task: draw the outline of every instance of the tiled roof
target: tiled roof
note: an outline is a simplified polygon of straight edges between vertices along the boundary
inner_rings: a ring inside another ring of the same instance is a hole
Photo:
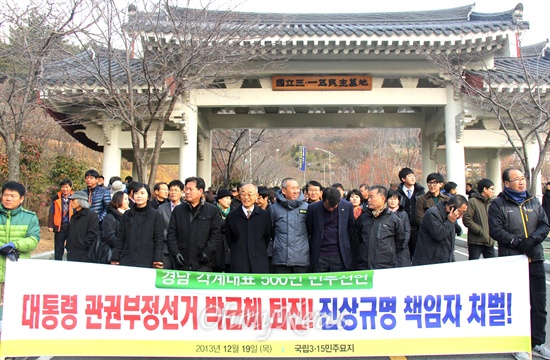
[[[550,50],[548,46],[548,42],[545,42],[522,48],[521,51],[523,58],[508,57],[495,58],[494,63],[494,68],[487,71],[470,71],[471,74],[480,75],[488,79],[494,84],[508,84],[517,86],[525,83],[526,79],[526,71],[530,76],[532,81],[534,79],[541,84],[550,84]]]
[[[528,23],[521,20],[523,6],[519,3],[516,8],[505,12],[485,14],[473,11],[474,4],[450,9],[406,12],[352,13],[328,14],[310,14],[250,13],[236,12],[226,15],[220,11],[208,11],[183,8],[170,8],[172,14],[177,14],[182,18],[199,18],[213,21],[225,16],[225,26],[231,28],[231,24],[254,23],[253,32],[260,36],[289,36],[293,37],[342,36],[358,37],[371,36],[396,36],[403,35],[407,36],[444,35],[478,33],[513,30],[518,26],[521,30],[528,28]],[[172,25],[166,12],[154,15],[136,12],[131,12],[129,18],[129,24],[143,32],[155,32],[159,23],[164,33],[170,33]]]
[[[139,71],[131,71],[134,77],[133,82],[137,85],[143,84],[142,77],[143,72],[138,70],[141,66],[141,61],[137,59],[130,60],[129,63],[123,63],[117,59],[124,59],[127,54],[123,51],[118,51],[108,56],[105,50],[101,49],[95,51],[90,49],[67,59],[45,65],[43,73],[42,84],[47,86],[64,85],[68,86],[77,85],[77,88],[86,86],[101,85],[101,78],[105,79],[109,77],[116,83],[120,85],[127,84],[127,68]]]

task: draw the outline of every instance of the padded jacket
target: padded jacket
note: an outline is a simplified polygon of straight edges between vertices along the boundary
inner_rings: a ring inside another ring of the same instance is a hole
[[[358,218],[359,226],[358,228],[360,239],[359,261],[358,266],[360,270],[372,269],[395,268],[398,264],[398,252],[402,252],[405,242],[405,234],[403,221],[394,213],[387,208],[377,217],[373,217],[371,209],[366,209],[365,213]]]
[[[35,213],[25,209],[20,206],[13,210],[7,210],[0,204],[0,246],[10,242],[13,242],[17,251],[19,250],[20,258],[30,258],[30,254],[37,246],[40,239],[40,229],[38,219]],[[6,257],[0,255],[0,282],[4,282],[6,262]]]
[[[527,197],[525,201],[519,204],[502,192],[493,200],[488,210],[490,236],[498,242],[499,246],[499,256],[518,255],[522,253],[516,249],[516,244],[512,245],[511,242],[514,238],[524,239],[531,236],[535,241],[535,245],[525,253],[532,261],[544,261],[544,255],[543,248],[541,244],[547,236],[550,230],[550,226],[544,210],[538,200],[527,193]]]
[[[273,250],[272,261],[273,265],[298,266],[309,266],[309,244],[306,220],[308,205],[302,192],[297,200],[287,200],[280,189],[276,194],[277,202],[268,208],[270,213],[273,227]]]

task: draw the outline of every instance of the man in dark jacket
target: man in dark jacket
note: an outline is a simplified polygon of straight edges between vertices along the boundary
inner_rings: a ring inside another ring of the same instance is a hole
[[[97,238],[99,233],[99,226],[97,214],[89,209],[88,196],[84,191],[77,191],[69,197],[72,207],[76,212],[72,217],[70,223],[69,233],[67,237],[67,261],[90,262],[88,255],[89,250],[94,242]]]
[[[95,170],[91,169],[85,172],[85,180],[87,188],[83,190],[87,197],[87,199],[85,199],[90,205],[89,209],[97,214],[98,219],[100,227],[103,220],[106,215],[107,209],[111,200],[110,190],[105,187],[99,187],[98,184],[99,173]]]
[[[315,202],[309,205],[306,220],[306,224],[309,236],[309,244],[310,262],[313,272],[332,272],[345,271],[350,268],[352,260],[352,256],[350,244],[350,237],[354,229],[353,205],[346,200],[342,200],[340,191],[334,187],[329,187],[323,190],[322,197],[323,200]]]
[[[388,190],[384,186],[374,185],[369,189],[367,202],[369,207],[365,212],[358,220],[358,233],[360,237],[360,244],[358,266],[360,270],[372,269],[393,268],[397,267],[397,252],[402,251],[405,241],[405,234],[403,224],[399,217],[387,207]]]
[[[545,187],[542,199],[542,207],[543,207],[548,219],[550,219],[550,182],[547,182],[545,186]]]
[[[468,209],[463,218],[463,223],[468,229],[467,239],[468,243],[469,260],[479,259],[481,255],[486,258],[496,257],[494,246],[494,240],[489,236],[488,210],[494,190],[494,183],[488,179],[481,179],[478,184],[478,192],[472,192],[468,204]]]
[[[420,186],[416,181],[415,175],[413,170],[409,168],[402,168],[399,173],[399,177],[402,183],[398,186],[397,190],[401,195],[400,207],[405,211],[408,217],[410,225],[410,237],[408,245],[411,260],[415,251],[417,241],[419,224],[416,217],[416,208],[417,198],[425,193],[424,187]]]
[[[449,262],[454,262],[455,228],[456,221],[467,211],[468,205],[467,199],[461,195],[455,195],[447,201],[440,201],[437,205],[429,208],[426,212],[420,226],[416,251],[412,261],[412,266],[433,264]]]
[[[525,254],[529,259],[530,304],[531,308],[531,344],[533,348],[533,352],[545,358],[550,360],[550,349],[544,345],[546,337],[546,282],[544,266],[544,254],[542,244],[550,230],[550,226],[546,215],[538,200],[526,191],[527,185],[526,179],[522,172],[518,169],[511,168],[504,171],[502,177],[504,189],[491,204],[488,211],[490,236],[499,243],[499,256],[505,256]],[[516,359],[527,359],[531,357],[526,353],[515,353]]]
[[[271,218],[268,212],[255,205],[258,194],[256,185],[251,184],[246,184],[240,187],[239,197],[243,205],[235,209],[228,214],[225,223],[225,234],[230,252],[231,262],[231,272],[236,273],[269,273],[269,265],[267,249],[271,236]]]
[[[418,224],[420,224],[427,210],[435,205],[440,202],[447,202],[450,197],[441,191],[444,185],[444,177],[439,173],[430,173],[427,177],[426,181],[428,188],[428,192],[418,198],[416,204],[416,220]]]
[[[205,202],[203,198],[205,183],[201,177],[190,177],[185,180],[185,202],[173,209],[167,233],[167,240],[169,252],[175,259],[176,270],[211,271],[215,264],[216,251],[220,249],[222,240],[221,229],[221,217],[216,206]]]

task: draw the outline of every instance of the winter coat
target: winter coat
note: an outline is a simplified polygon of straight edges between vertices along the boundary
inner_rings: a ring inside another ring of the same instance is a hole
[[[421,226],[421,222],[427,210],[432,207],[436,205],[436,204],[431,193],[429,191],[423,195],[417,198],[416,205],[416,221],[419,226]],[[438,196],[438,203],[443,202],[447,202],[450,198],[449,196],[440,192]]]
[[[94,212],[98,215],[98,219],[100,223],[102,222],[107,213],[107,209],[111,201],[111,197],[109,189],[104,187],[96,186],[96,188],[90,189],[89,188],[82,190],[89,196],[91,190],[92,193],[92,201],[90,204],[90,210]]]
[[[135,207],[125,212],[122,217],[121,225],[117,234],[115,246],[110,260],[117,261],[122,265],[149,268],[153,268],[153,262],[163,262],[164,228],[162,217],[158,211],[147,204],[144,209]]]
[[[403,224],[399,217],[387,208],[376,218],[370,209],[366,209],[365,213],[358,219],[359,225],[358,229],[361,242],[359,253],[359,262],[358,266],[360,270],[373,269],[393,268],[397,267],[397,253],[403,251],[403,247],[405,242],[405,234]]]
[[[356,219],[354,219],[354,228],[350,236],[350,246],[352,257],[352,259],[349,270],[358,270],[358,264],[360,244],[360,237],[358,233],[359,225],[359,220],[364,212],[366,208],[361,205],[362,212],[360,216]]]
[[[411,229],[418,229],[419,223],[418,221],[417,223],[416,206],[419,197],[425,194],[425,189],[420,185],[415,183],[413,192],[411,198],[409,199],[403,186],[403,182],[398,186],[397,190],[401,195],[400,206],[406,213],[409,219]]]
[[[543,207],[548,219],[550,220],[550,190],[546,190],[543,195],[542,200],[542,207]]]
[[[445,209],[447,203],[442,201],[435,206],[428,209],[425,214],[420,226],[416,248],[412,261],[412,266],[451,262],[455,261],[454,251],[455,243],[455,223],[448,219],[448,214]]]
[[[323,201],[319,201],[309,205],[307,211],[306,222],[309,239],[310,264],[313,268],[319,259],[322,241],[323,241],[324,217],[325,210]],[[341,256],[346,269],[350,269],[352,264],[352,255],[350,242],[350,238],[354,229],[354,223],[353,206],[349,201],[341,200],[338,205],[338,209],[333,210],[338,212],[338,243]]]
[[[102,237],[103,241],[107,243],[112,250],[115,247],[117,232],[118,234],[122,221],[123,214],[116,209],[111,206],[107,207],[107,214],[103,221],[102,228]]]
[[[54,229],[54,232],[58,232],[61,230],[62,222],[62,194],[60,190],[52,199],[52,205],[51,203],[48,219],[48,227]],[[72,216],[74,212],[73,210],[71,201],[69,199],[68,204],[68,211],[69,221]],[[70,195],[74,194],[71,190]]]
[[[411,266],[411,261],[409,248],[409,244],[411,231],[411,227],[408,215],[403,209],[399,208],[395,213],[399,218],[403,224],[404,234],[405,240],[403,245],[403,249],[397,251],[397,267],[402,267]]]
[[[215,259],[216,253],[221,247],[222,236],[221,233],[221,217],[216,206],[202,200],[194,214],[189,203],[185,202],[177,206],[172,212],[167,235],[168,248],[170,253],[174,257],[179,254],[183,256],[185,263],[183,267],[178,264],[175,266],[181,270],[204,271],[212,271],[215,264]]]
[[[90,248],[99,235],[99,226],[98,217],[96,213],[86,208],[82,208],[81,210],[75,213],[71,219],[68,236],[66,242],[67,256],[67,260],[81,262],[90,262],[88,254]]]
[[[236,208],[228,214],[225,223],[225,235],[229,249],[230,247],[231,269],[231,273],[269,273],[269,266],[267,250],[272,231],[270,214],[256,205],[254,208],[249,218],[247,218],[242,208]]]
[[[298,266],[309,266],[309,244],[306,223],[306,218],[308,205],[302,192],[297,200],[287,200],[279,189],[276,194],[277,202],[269,207],[273,229],[273,252],[272,261],[273,265]]]
[[[38,219],[35,213],[25,209],[21,206],[12,210],[7,210],[0,203],[0,246],[4,245],[12,241],[21,258],[25,259],[30,258],[31,253],[37,246],[40,239],[40,229]],[[6,260],[6,256],[0,256],[0,283],[4,283],[5,274]]]
[[[463,223],[468,229],[467,238],[468,244],[488,246],[489,247],[493,247],[495,241],[490,237],[489,232],[488,209],[491,202],[491,198],[486,198],[476,192],[473,192],[468,202],[468,208],[463,217]]]
[[[531,236],[535,241],[535,245],[525,254],[533,261],[544,261],[544,252],[541,244],[546,238],[550,230],[550,226],[544,210],[536,198],[527,193],[527,197],[525,201],[519,204],[502,192],[491,202],[488,213],[489,223],[489,233],[491,237],[497,241],[499,245],[498,250],[499,256],[518,255],[522,253],[516,248],[516,244],[512,245],[511,242],[514,238],[524,239]]]

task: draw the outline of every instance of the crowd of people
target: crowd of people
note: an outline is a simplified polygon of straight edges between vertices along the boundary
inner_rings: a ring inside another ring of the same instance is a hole
[[[88,170],[84,175],[87,188],[75,192],[70,179],[61,181],[57,195],[52,199],[47,230],[54,232],[54,258],[61,261],[66,250],[67,260],[153,268],[209,272],[258,273],[283,273],[332,272],[379,269],[454,262],[455,237],[463,232],[457,220],[462,218],[468,230],[467,241],[470,260],[497,256],[494,246],[498,242],[498,256],[523,255],[528,256],[531,305],[531,327],[533,352],[550,360],[550,350],[545,346],[546,304],[546,287],[542,244],[550,230],[545,207],[550,208],[550,201],[546,200],[543,207],[537,198],[528,193],[525,176],[519,169],[507,169],[502,173],[503,191],[494,198],[494,183],[489,179],[481,179],[475,188],[467,183],[464,196],[459,194],[456,183],[448,181],[439,173],[429,173],[426,179],[427,190],[417,182],[413,169],[403,168],[399,173],[400,184],[389,186],[362,184],[348,191],[339,183],[326,187],[314,179],[301,187],[297,179],[285,178],[280,187],[270,188],[249,183],[230,189],[207,188],[203,178],[197,177],[156,183],[152,193],[148,185],[114,176],[107,185],[96,170]],[[36,214],[22,208],[25,192],[24,185],[11,181],[3,184],[0,217],[0,277],[2,296],[6,260],[16,261],[20,257],[28,258],[40,239],[40,231]],[[529,359],[528,353],[516,353],[516,359]],[[550,182],[547,186],[550,200]]]

